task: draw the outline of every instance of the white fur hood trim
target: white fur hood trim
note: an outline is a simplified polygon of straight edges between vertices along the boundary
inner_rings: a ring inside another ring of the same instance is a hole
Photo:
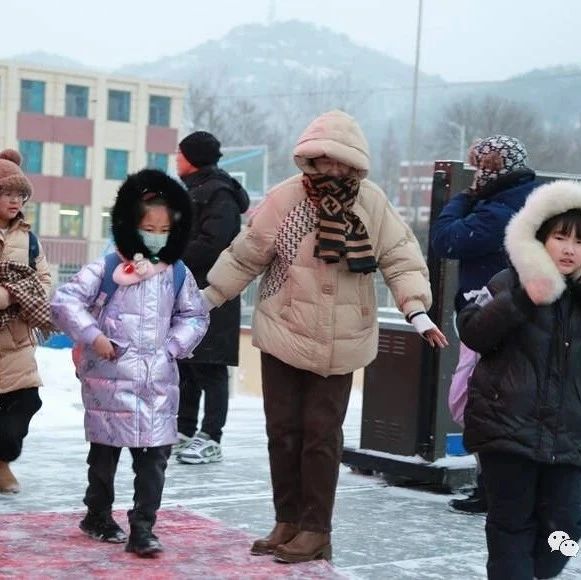
[[[536,234],[543,222],[554,216],[575,208],[581,209],[581,183],[577,182],[560,180],[538,187],[529,195],[523,208],[512,218],[507,227],[505,237],[505,246],[510,259],[518,274],[522,284],[526,289],[529,284],[541,281],[549,282],[546,293],[542,301],[543,304],[549,304],[557,300],[561,295],[566,287],[564,279],[551,259],[543,244],[535,238]],[[581,270],[574,274],[574,278],[581,276]]]

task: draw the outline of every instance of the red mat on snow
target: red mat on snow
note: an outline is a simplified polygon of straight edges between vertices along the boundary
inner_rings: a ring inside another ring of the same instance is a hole
[[[83,513],[49,513],[13,514],[0,516],[0,578],[48,578],[85,579],[89,578],[160,579],[196,578],[211,579],[270,579],[274,578],[313,579],[336,579],[345,577],[334,571],[329,563],[321,561],[289,565],[274,562],[270,556],[251,556],[248,551],[253,538],[238,530],[225,527],[222,523],[204,518],[186,510],[166,509],[159,511],[155,531],[166,550],[156,558],[141,558],[125,552],[123,544],[109,544],[95,541],[85,536],[77,527]],[[126,529],[126,517],[123,511],[114,514],[120,525]]]

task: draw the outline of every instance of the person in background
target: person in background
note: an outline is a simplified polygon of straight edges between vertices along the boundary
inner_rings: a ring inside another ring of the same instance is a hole
[[[236,299],[217,309],[212,310],[209,330],[191,358],[179,361],[180,379],[180,402],[178,418],[179,443],[175,448],[177,460],[185,464],[199,464],[223,461],[221,438],[227,417],[229,393],[228,366],[238,366],[240,323],[240,300]],[[207,273],[223,250],[228,246],[241,229],[241,215],[249,208],[249,196],[238,182],[216,166],[221,156],[219,141],[209,132],[197,131],[187,136],[179,143],[176,160],[177,173],[187,188],[193,206],[193,223],[183,259],[193,274],[200,288],[207,287]],[[198,424],[199,409],[202,392],[204,393],[204,407],[203,420]]]
[[[69,282],[58,288],[51,304],[55,323],[82,347],[77,370],[82,385],[86,437],[90,444],[88,459],[88,485],[84,500],[88,510],[80,525],[82,531],[95,540],[114,543],[126,542],[126,551],[149,557],[163,550],[153,531],[165,481],[165,472],[172,445],[177,441],[177,416],[179,393],[179,379],[176,359],[189,356],[205,334],[209,321],[208,311],[192,275],[179,259],[187,242],[191,221],[190,202],[181,185],[160,171],[147,169],[129,176],[119,190],[112,214],[112,228],[117,252],[84,267]],[[122,447],[128,447],[133,458],[134,482],[134,506],[127,512],[131,531],[129,538],[113,518],[114,478]],[[104,300],[105,289],[112,281],[117,285],[108,300]],[[118,260],[112,273],[107,270],[112,256]],[[178,284],[176,270],[181,267],[183,277]]]
[[[505,268],[507,261],[503,244],[506,227],[509,221],[523,205],[528,195],[539,184],[535,179],[535,172],[527,166],[527,152],[524,145],[516,138],[505,135],[496,135],[473,143],[468,152],[469,163],[476,168],[472,184],[468,189],[452,196],[431,228],[431,243],[436,256],[442,259],[459,260],[459,284],[455,299],[456,314],[467,304],[465,293],[483,288],[492,276]],[[477,355],[461,342],[458,364],[451,384],[449,396],[449,407],[455,421],[463,427],[463,416],[467,393],[467,378],[477,360]],[[483,481],[478,467],[477,472],[477,485],[466,499],[452,499],[448,504],[452,510],[472,514],[485,514],[487,507]]]
[[[374,272],[380,271],[399,308],[432,346],[444,347],[446,339],[425,313],[432,303],[427,268],[417,241],[390,204],[382,190],[366,178],[370,163],[368,144],[357,121],[342,111],[331,111],[315,119],[306,129],[294,149],[294,160],[302,172],[272,188],[246,228],[222,254],[207,276],[209,284],[203,291],[207,300],[216,307],[237,297],[252,280],[263,273],[253,321],[253,344],[261,350],[263,396],[276,523],[269,535],[253,543],[251,554],[274,554],[276,561],[292,563],[331,557],[331,522],[343,442],[342,425],[347,408],[354,370],[368,365],[378,354],[378,327]]]
[[[47,260],[40,244],[24,220],[22,208],[32,195],[32,186],[20,168],[22,157],[16,150],[6,149],[0,153],[0,494],[14,494],[20,492],[20,486],[9,465],[21,455],[24,439],[28,433],[30,421],[42,404],[39,394],[41,383],[35,358],[35,340],[33,330],[38,329],[44,332],[52,330],[49,302],[51,279]],[[36,252],[31,248],[31,244],[36,245]]]
[[[489,580],[552,578],[558,575],[578,549],[577,542],[581,536],[581,187],[578,182],[557,181],[540,187],[531,193],[522,209],[509,224],[506,233],[506,247],[510,261],[509,267],[492,278],[486,286],[493,299],[484,305],[468,304],[458,316],[459,337],[470,348],[482,354],[469,384],[464,437],[468,449],[479,454],[488,501],[486,532],[488,551],[487,571]]]

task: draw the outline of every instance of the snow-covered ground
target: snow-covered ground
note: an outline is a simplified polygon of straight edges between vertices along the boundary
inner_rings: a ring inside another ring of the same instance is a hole
[[[333,536],[334,566],[352,578],[424,580],[465,580],[485,578],[486,550],[484,532],[484,518],[450,513],[446,505],[451,496],[415,489],[389,486],[381,478],[361,476],[342,466],[337,493]],[[18,496],[0,496],[0,527],[3,513],[83,510],[82,498],[86,484],[86,455],[88,447],[84,440],[82,407],[79,383],[75,377],[69,350],[56,350],[39,348],[38,360],[45,385],[41,392],[43,407],[33,420],[22,457],[13,466],[24,489]],[[223,442],[225,459],[223,463],[203,466],[185,466],[172,460],[168,468],[162,507],[182,506],[254,535],[268,532],[273,522],[269,469],[261,399],[234,395],[230,401],[230,409]],[[116,481],[116,509],[129,508],[133,493],[130,455],[123,451]],[[344,426],[346,444],[358,448],[360,430],[361,396],[354,391]],[[568,580],[581,577],[581,557],[572,560],[562,577]],[[192,550],[197,539],[192,536]]]

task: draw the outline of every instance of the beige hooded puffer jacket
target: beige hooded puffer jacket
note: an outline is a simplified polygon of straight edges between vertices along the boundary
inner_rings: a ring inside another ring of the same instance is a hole
[[[344,259],[331,265],[314,256],[316,218],[309,206],[300,174],[272,188],[247,227],[222,254],[207,276],[210,284],[203,292],[215,306],[236,296],[255,278],[264,272],[253,320],[253,345],[288,364],[324,376],[349,373],[370,363],[377,355],[378,333],[377,310],[373,276],[350,272]],[[365,178],[369,168],[368,145],[360,128],[353,118],[340,111],[331,111],[314,120],[300,138],[294,151],[295,162],[303,172],[313,173],[312,159],[325,155],[355,168],[362,180],[353,210],[365,225],[381,272],[401,311],[406,314],[431,307],[431,295],[427,268],[416,239],[392,207],[379,187]]]

